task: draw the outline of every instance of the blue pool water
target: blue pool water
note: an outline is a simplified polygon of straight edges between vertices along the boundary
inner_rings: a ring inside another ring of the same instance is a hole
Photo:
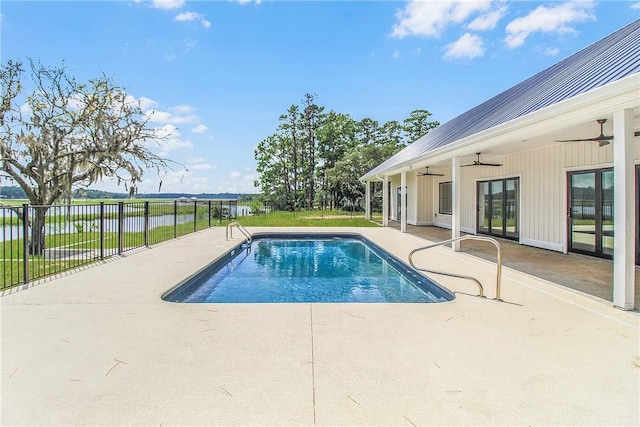
[[[238,247],[222,259],[214,263],[164,296],[165,300],[177,302],[234,303],[329,302],[442,302],[453,299],[453,294],[438,286],[403,263],[359,235],[336,236],[316,235],[302,237],[267,235],[255,237],[250,248]]]

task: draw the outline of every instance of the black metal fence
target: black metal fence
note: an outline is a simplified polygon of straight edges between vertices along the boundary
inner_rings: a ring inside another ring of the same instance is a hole
[[[155,202],[142,201],[61,206],[37,206],[25,204],[17,207],[0,206],[0,265],[2,269],[0,276],[0,290],[84,266],[109,257],[201,230],[237,218],[238,212],[238,200],[176,200]]]

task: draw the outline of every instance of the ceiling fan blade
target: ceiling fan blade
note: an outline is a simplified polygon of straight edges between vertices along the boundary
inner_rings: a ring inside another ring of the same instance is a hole
[[[426,171],[423,173],[419,173],[416,175],[421,176],[444,176],[444,174],[435,173],[431,173],[429,170],[429,167],[426,167]]]
[[[463,165],[459,166],[461,167],[480,166],[492,166],[497,167],[502,166],[502,164],[481,162],[480,159],[480,152],[476,152],[477,158],[478,159],[472,162],[474,163]]]
[[[601,136],[592,138],[577,139],[557,140],[553,140],[556,142],[592,142],[609,141],[613,140],[613,136]]]

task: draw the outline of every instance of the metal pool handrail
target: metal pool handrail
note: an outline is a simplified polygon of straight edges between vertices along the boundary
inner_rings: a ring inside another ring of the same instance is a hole
[[[502,250],[499,242],[492,238],[482,236],[470,235],[466,235],[456,238],[447,240],[423,247],[417,248],[411,251],[409,255],[409,262],[412,267],[417,270],[426,272],[471,280],[477,283],[479,287],[480,296],[484,298],[484,292],[482,284],[475,278],[471,276],[425,269],[416,267],[413,261],[413,256],[416,252],[451,243],[464,240],[470,240],[487,241],[493,243],[497,250],[497,268],[496,291],[495,299],[502,302],[501,295],[502,258]]]
[[[228,242],[229,238],[229,237],[233,238],[233,226],[234,226],[240,230],[240,231],[245,237],[247,241],[247,244],[251,244],[252,238],[252,236],[250,232],[243,226],[239,223],[237,222],[232,222],[227,225],[226,230],[226,239]]]

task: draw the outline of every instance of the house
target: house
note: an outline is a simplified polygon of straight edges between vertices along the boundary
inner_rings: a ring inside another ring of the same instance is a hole
[[[514,240],[522,244],[566,253],[570,251],[613,259],[614,275],[613,302],[616,307],[628,310],[634,309],[634,289],[635,267],[638,261],[640,178],[640,19],[436,128],[361,177],[367,186],[367,200],[373,183],[383,183],[383,226],[397,220],[403,233],[408,225],[433,225],[452,229],[452,238],[459,237],[461,232],[485,234]],[[458,242],[453,244],[454,251],[459,249]]]

